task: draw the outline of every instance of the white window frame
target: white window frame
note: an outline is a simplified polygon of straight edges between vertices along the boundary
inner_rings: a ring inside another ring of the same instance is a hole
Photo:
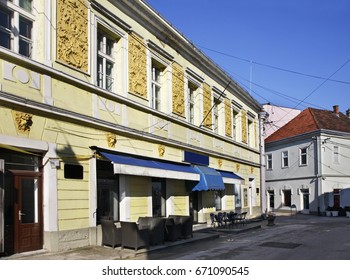
[[[236,140],[237,136],[237,118],[239,114],[239,110],[238,112],[233,106],[232,108],[232,136],[233,140]]]
[[[162,108],[162,93],[163,91],[162,86],[165,73],[165,69],[166,67],[160,63],[155,59],[152,58],[151,61],[151,108],[161,112]],[[156,74],[159,72],[159,75]]]
[[[218,134],[219,132],[219,107],[221,103],[220,99],[214,96],[213,99],[213,131]]]
[[[21,5],[19,0],[6,1],[0,0],[0,6],[1,10],[7,13],[10,13],[10,28],[6,28],[0,27],[0,31],[9,35],[10,37],[10,45],[8,49],[29,58],[33,58],[33,50],[34,46],[33,42],[35,25],[35,17],[33,14],[33,1],[31,1],[31,10],[29,11],[19,6]],[[30,36],[28,37],[20,34],[21,31],[20,24],[21,19],[27,21],[31,23]],[[29,46],[28,55],[20,53],[20,42],[24,42]],[[16,30],[16,32],[13,31]]]
[[[96,85],[101,88],[112,92],[116,92],[116,85],[115,81],[117,81],[117,68],[116,47],[118,39],[117,36],[113,36],[104,26],[98,25],[96,36],[97,40],[96,53]],[[110,74],[107,74],[107,63],[109,63],[113,66]],[[99,34],[103,35],[102,36],[102,49],[99,45],[100,41],[99,38]],[[107,51],[109,44],[107,44],[110,40],[112,43],[110,52]],[[111,85],[109,87],[108,81],[111,81]],[[99,63],[100,58],[102,60],[102,64]],[[102,78],[99,76],[102,75]]]
[[[301,147],[303,148],[299,148],[299,165],[302,166],[307,166],[308,164],[308,158],[307,147]],[[302,162],[303,156],[305,156],[305,163]],[[304,150],[305,150],[305,153],[301,152]]]
[[[198,103],[202,104],[202,102],[199,102],[198,98],[200,98],[201,94],[202,84],[204,80],[204,79],[197,74],[192,70],[190,68],[186,68],[186,85],[187,89],[186,94],[186,120],[190,123],[195,125],[198,121],[200,117],[200,106],[198,106]],[[191,100],[191,99],[188,88],[192,88],[193,92],[193,100]],[[193,110],[193,119],[191,119],[190,112],[191,106]]]
[[[336,164],[340,164],[340,147],[338,146],[333,146],[333,163]]]
[[[282,160],[281,165],[282,163],[282,168],[288,168],[289,166],[289,152],[287,151],[282,151],[281,154],[281,158]],[[285,164],[285,159],[287,160],[287,164]]]
[[[197,89],[196,85],[190,82],[188,82],[187,91],[187,121],[192,124],[194,124],[195,114],[195,95],[198,88]]]
[[[268,153],[267,155],[266,153],[266,170],[272,170],[273,168],[273,157],[272,153]]]

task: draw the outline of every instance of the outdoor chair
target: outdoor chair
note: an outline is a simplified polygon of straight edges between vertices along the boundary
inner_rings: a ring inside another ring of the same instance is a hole
[[[238,223],[243,224],[247,223],[246,222],[246,218],[247,212],[243,212],[239,214],[238,213],[235,219]]]
[[[228,215],[227,223],[228,223],[230,227],[231,225],[231,227],[235,224],[237,213],[233,212],[230,212]]]
[[[110,246],[113,248],[122,244],[122,237],[121,228],[117,228],[113,221],[114,220],[107,220],[103,219],[99,222],[101,222],[102,234],[102,245]]]
[[[165,228],[165,222],[163,218],[157,217],[139,217],[138,221],[139,227],[139,229],[147,228],[149,231],[149,237],[150,245],[164,244],[165,236],[165,232],[164,234]]]
[[[174,222],[176,221],[172,218],[166,218],[165,223],[165,240],[174,241],[181,238],[182,236],[182,225]]]
[[[181,234],[183,238],[193,237],[193,218],[192,216],[174,215],[169,215],[169,218],[173,218],[176,224],[180,224],[181,226]]]
[[[224,225],[223,216],[221,212],[219,212],[216,216],[215,214],[215,218],[217,222],[218,226],[219,227],[223,227]]]
[[[139,248],[144,247],[148,248],[149,246],[149,229],[147,228],[139,228],[137,224],[134,222],[128,222],[122,221],[121,223],[122,239],[122,248],[126,247],[130,248],[134,248],[136,252]]]
[[[217,222],[215,218],[215,214],[214,213],[210,213],[211,226],[214,228],[216,228],[217,224]]]

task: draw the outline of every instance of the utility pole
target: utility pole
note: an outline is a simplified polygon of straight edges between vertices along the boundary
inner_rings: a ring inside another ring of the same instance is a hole
[[[267,112],[263,111],[262,110],[259,114],[259,130],[260,160],[260,179],[261,181],[260,186],[260,191],[261,211],[264,215],[267,211],[267,207],[266,186],[266,162],[264,142],[264,129],[266,121],[269,115]]]

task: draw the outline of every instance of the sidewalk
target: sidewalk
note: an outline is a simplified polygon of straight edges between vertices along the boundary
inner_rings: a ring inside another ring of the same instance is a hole
[[[167,242],[163,245],[150,246],[149,249],[140,249],[136,251],[135,250],[126,248],[122,249],[120,247],[113,249],[109,247],[101,246],[90,246],[62,252],[48,252],[45,250],[41,250],[16,254],[12,255],[12,256],[0,258],[0,260],[109,260],[132,259],[139,255],[158,250],[164,250],[167,248],[180,245],[212,239],[219,238],[220,233],[229,231],[235,233],[240,233],[245,231],[259,228],[262,225],[258,222],[254,222],[243,226],[238,226],[232,229],[213,229],[206,225],[194,225],[193,238],[184,239],[173,242]]]

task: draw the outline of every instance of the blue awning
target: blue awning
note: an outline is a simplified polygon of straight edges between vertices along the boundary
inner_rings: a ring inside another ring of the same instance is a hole
[[[232,172],[226,171],[219,171],[222,176],[225,177],[233,179],[244,180],[243,178]]]
[[[225,184],[239,184],[244,183],[244,179],[236,174],[232,172],[228,171],[218,171],[221,175]]]
[[[199,191],[218,190],[224,190],[225,188],[221,174],[219,172],[212,168],[204,166],[195,165],[194,168],[200,175],[200,179],[199,181],[192,190],[193,191]]]
[[[164,178],[168,178],[199,181],[200,176],[196,170],[192,166],[188,165],[179,164],[160,161],[152,159],[146,159],[138,158],[130,156],[113,154],[112,153],[100,152],[100,154],[107,158],[113,163],[114,167],[114,174],[123,174],[143,176],[147,176]]]

